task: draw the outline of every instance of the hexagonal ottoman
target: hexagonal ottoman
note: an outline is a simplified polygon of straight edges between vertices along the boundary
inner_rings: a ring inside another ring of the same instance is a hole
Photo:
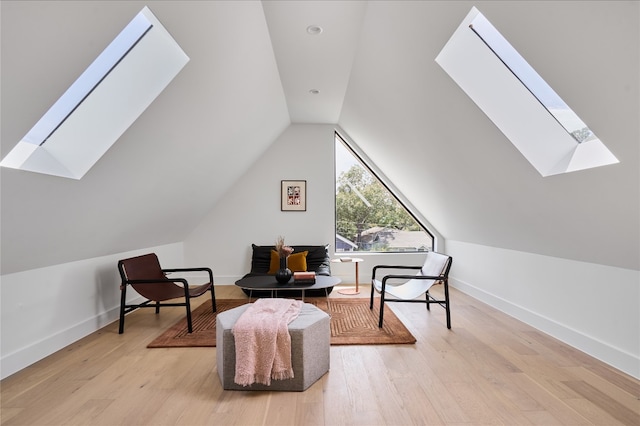
[[[292,366],[294,373],[294,378],[285,380],[272,380],[270,386],[257,383],[247,386],[242,386],[234,383],[235,369],[235,343],[232,329],[239,317],[248,308],[250,304],[243,305],[221,313],[217,315],[216,334],[216,353],[218,374],[224,389],[231,390],[266,390],[289,391],[304,391],[324,375],[329,370],[330,362],[330,321],[328,314],[311,304],[305,303],[302,308],[299,316],[287,326],[291,335],[292,357]]]

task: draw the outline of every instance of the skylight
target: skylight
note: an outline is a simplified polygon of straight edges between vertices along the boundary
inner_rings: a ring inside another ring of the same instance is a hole
[[[439,64],[510,140],[537,170],[542,176],[546,176],[617,163],[619,162],[589,128],[483,15],[474,6],[435,60]]]
[[[1,166],[70,178],[79,179],[88,171],[164,89],[186,64],[190,60],[146,6],[123,30],[9,153],[0,163]]]

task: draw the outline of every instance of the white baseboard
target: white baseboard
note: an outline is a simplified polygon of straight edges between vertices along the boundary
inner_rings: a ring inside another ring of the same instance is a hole
[[[450,277],[450,282],[453,287],[559,340],[588,354],[636,378],[640,378],[640,359],[633,355],[549,319],[482,290],[466,282]],[[74,326],[50,336],[12,353],[3,356],[0,362],[0,378],[3,379],[54,353],[109,324],[119,319],[119,307],[115,307],[107,311],[86,320]],[[239,277],[218,277],[225,285],[232,285]]]
[[[77,341],[113,322],[119,320],[119,306],[117,306],[71,327],[54,334],[2,357],[0,361],[0,379],[3,379],[31,365]],[[145,299],[140,296],[129,301],[129,303],[141,303]]]
[[[576,330],[558,323],[553,320],[538,314],[487,292],[463,281],[450,277],[451,286],[474,298],[479,300],[541,331],[619,370],[636,378],[640,379],[640,359],[634,355],[584,334]]]
[[[224,285],[234,285],[236,284],[234,283],[244,277],[242,276],[238,276],[235,275],[231,276],[215,276],[214,279],[214,284],[215,286]]]

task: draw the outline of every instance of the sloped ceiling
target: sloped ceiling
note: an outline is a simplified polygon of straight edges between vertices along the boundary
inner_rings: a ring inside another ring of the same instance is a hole
[[[367,5],[366,1],[265,1],[263,4],[276,59],[292,122],[297,123],[337,123],[349,80],[350,72],[360,35],[361,27]],[[321,29],[317,34],[313,34],[312,28]]]
[[[640,270],[639,17],[639,2],[537,2],[343,1],[298,2],[140,1],[42,2],[1,1],[2,156],[10,150],[44,112],[142,7],[147,5],[192,59],[182,72],[81,181],[1,169],[2,274],[183,240],[215,203],[290,123],[337,123],[447,239],[462,241]],[[480,9],[622,161],[616,165],[543,179],[433,60],[472,5]],[[305,33],[309,25],[320,25],[324,31],[316,37]]]
[[[180,44],[191,60],[167,88],[87,174],[79,181],[7,169],[1,169],[2,213],[2,274],[145,247],[182,241],[233,182],[247,169],[288,125],[290,121],[261,3],[204,1],[186,2],[93,1],[87,2],[8,2],[2,1],[2,153],[7,153],[86,67],[146,4]]]
[[[639,82],[639,2],[524,2],[424,2],[369,2],[339,124],[447,239],[635,269],[640,267]],[[433,60],[473,5],[477,7],[619,158],[620,164],[543,178]]]

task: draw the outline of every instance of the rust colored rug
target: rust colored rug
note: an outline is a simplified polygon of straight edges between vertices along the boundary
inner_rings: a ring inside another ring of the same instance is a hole
[[[385,306],[384,324],[382,329],[378,328],[379,308],[379,299],[375,299],[374,308],[369,310],[369,298],[305,298],[305,303],[311,303],[331,315],[331,345],[353,345],[406,344],[415,343],[416,340],[389,307]],[[186,317],[176,323],[151,342],[147,347],[152,348],[187,347],[214,347],[216,343],[216,314],[247,303],[249,299],[220,299],[216,301],[217,313],[212,312],[210,299],[206,301],[192,312],[193,333],[189,334],[187,330]]]

